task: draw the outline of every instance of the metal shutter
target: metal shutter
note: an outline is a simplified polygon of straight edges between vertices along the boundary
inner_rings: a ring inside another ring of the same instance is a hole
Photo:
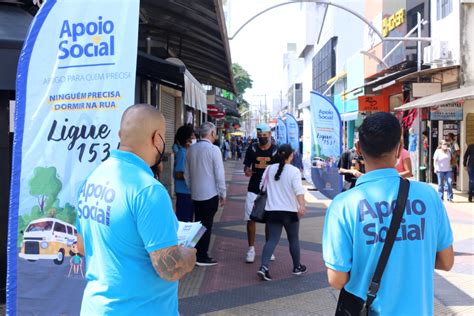
[[[164,152],[171,153],[172,151],[172,146],[174,142],[174,138],[176,130],[176,121],[175,116],[176,112],[175,103],[175,97],[172,95],[163,91],[162,90],[160,109],[164,116],[166,121],[166,136],[165,140],[166,144],[166,151]]]

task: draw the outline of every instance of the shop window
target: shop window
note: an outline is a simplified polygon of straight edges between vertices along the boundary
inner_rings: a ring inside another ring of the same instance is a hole
[[[425,19],[424,14],[424,3],[421,4],[417,6],[412,9],[408,10],[406,15],[407,25],[407,31],[409,31],[413,29],[417,24],[417,14],[418,12],[421,13],[421,18],[424,19]]]
[[[448,16],[452,11],[452,0],[437,0],[437,19],[440,20]]]

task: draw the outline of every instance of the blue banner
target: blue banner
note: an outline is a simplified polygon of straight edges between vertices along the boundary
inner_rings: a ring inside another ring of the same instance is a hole
[[[14,139],[12,181],[9,216],[7,292],[7,315],[79,315],[85,282],[84,275],[86,262],[76,246],[76,198],[80,184],[95,167],[110,156],[110,151],[118,146],[118,133],[121,115],[126,108],[134,103],[139,9],[139,0],[60,0],[47,0],[39,10],[31,25],[20,56],[16,86],[16,109]]]
[[[327,197],[331,199],[341,192],[342,188],[342,177],[339,175],[337,166],[342,150],[342,128],[340,115],[333,103],[322,95],[313,91],[311,94],[310,103],[312,130],[311,173],[313,183],[318,190]]]
[[[300,137],[299,132],[299,128],[297,120],[295,119],[293,115],[287,113],[286,116],[287,139],[287,141],[295,151],[299,151]]]
[[[285,122],[281,119],[283,118],[278,118],[277,129],[277,136],[276,140],[278,145],[285,144],[287,143],[287,128]]]

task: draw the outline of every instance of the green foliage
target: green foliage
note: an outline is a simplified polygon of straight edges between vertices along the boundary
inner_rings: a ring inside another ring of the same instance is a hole
[[[29,182],[30,194],[38,198],[38,205],[41,212],[47,211],[52,207],[56,200],[58,195],[62,188],[62,182],[58,179],[57,175],[57,171],[55,167],[36,167],[33,172],[33,176]]]
[[[253,82],[248,73],[243,67],[236,63],[233,63],[232,66],[233,75],[237,90],[237,97],[241,97],[245,92],[246,89],[251,88],[252,88],[252,84]]]
[[[233,62],[232,69],[237,91],[236,99],[239,109],[239,113],[243,113],[249,110],[249,103],[242,97],[247,89],[252,88],[252,84],[253,82],[250,76],[247,71],[238,64]]]

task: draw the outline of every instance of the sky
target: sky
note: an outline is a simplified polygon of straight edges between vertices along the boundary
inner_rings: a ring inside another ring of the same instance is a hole
[[[283,61],[283,56],[286,51],[286,43],[298,41],[298,32],[302,32],[302,23],[300,23],[302,15],[299,10],[300,4],[290,4],[272,10],[258,17],[244,28],[230,43],[232,62],[240,64],[250,75],[253,81],[253,88],[248,90],[244,97],[252,105],[264,104],[266,94],[268,109],[271,110],[272,99],[279,99],[284,82]],[[227,20],[229,37],[233,36],[236,30],[250,18],[261,11],[276,4],[288,1],[274,0],[229,0],[230,6],[230,19]]]

